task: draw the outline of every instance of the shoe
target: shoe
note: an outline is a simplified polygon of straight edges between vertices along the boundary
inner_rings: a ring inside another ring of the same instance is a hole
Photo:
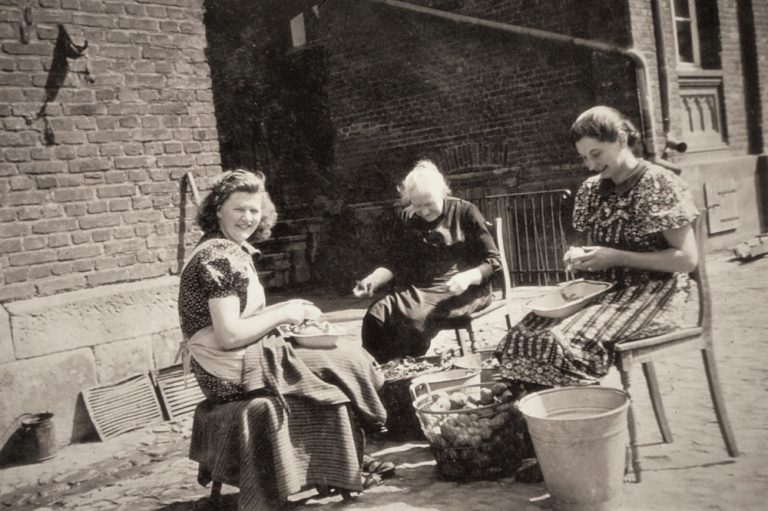
[[[364,455],[361,469],[364,473],[375,474],[379,476],[383,479],[391,478],[395,474],[396,467],[394,463],[388,461],[380,462],[368,455]]]

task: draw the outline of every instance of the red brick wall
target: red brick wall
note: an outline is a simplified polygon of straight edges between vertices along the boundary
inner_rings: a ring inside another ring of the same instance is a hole
[[[220,161],[203,22],[203,0],[32,0],[25,2],[0,0],[0,201],[0,302],[59,293],[63,291],[165,275],[176,270],[180,223],[180,180],[186,172],[193,171],[204,187],[206,178],[220,173]],[[87,63],[93,83],[86,80],[86,58],[68,59],[68,70],[57,90],[52,67],[58,24],[64,25],[77,45],[87,40]],[[37,115],[45,105],[45,116]]]

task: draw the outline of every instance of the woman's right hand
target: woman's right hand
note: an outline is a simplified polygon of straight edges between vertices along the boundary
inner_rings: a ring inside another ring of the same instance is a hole
[[[359,281],[357,281],[355,286],[353,289],[353,295],[358,298],[365,297],[372,297],[377,286],[374,280],[371,275],[369,275]]]
[[[292,299],[284,303],[286,316],[286,322],[294,324],[300,324],[306,321],[317,321],[323,312],[311,302],[303,299]]]

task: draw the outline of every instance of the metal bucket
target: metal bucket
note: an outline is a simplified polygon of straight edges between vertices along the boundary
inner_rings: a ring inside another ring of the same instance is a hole
[[[530,394],[521,399],[518,406],[526,420],[540,466],[551,497],[551,507],[557,511],[607,511],[617,509],[621,504],[621,494],[628,442],[627,415],[630,400],[626,393],[618,389],[596,386],[551,389]]]
[[[52,420],[53,414],[49,412],[44,413],[28,414],[21,419],[20,437],[25,459],[30,462],[40,462],[54,457],[58,450],[55,434],[54,425]]]

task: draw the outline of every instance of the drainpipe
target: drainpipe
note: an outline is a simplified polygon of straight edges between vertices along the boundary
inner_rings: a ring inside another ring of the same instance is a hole
[[[655,121],[652,96],[648,76],[647,62],[644,56],[638,51],[632,48],[626,48],[613,44],[570,36],[533,28],[523,27],[454,13],[417,5],[397,0],[368,0],[374,3],[382,4],[398,9],[428,15],[461,24],[482,27],[522,36],[530,37],[584,48],[605,53],[621,55],[630,60],[634,65],[636,71],[641,122],[643,128],[644,154],[647,159],[654,162],[658,161],[654,143]]]

